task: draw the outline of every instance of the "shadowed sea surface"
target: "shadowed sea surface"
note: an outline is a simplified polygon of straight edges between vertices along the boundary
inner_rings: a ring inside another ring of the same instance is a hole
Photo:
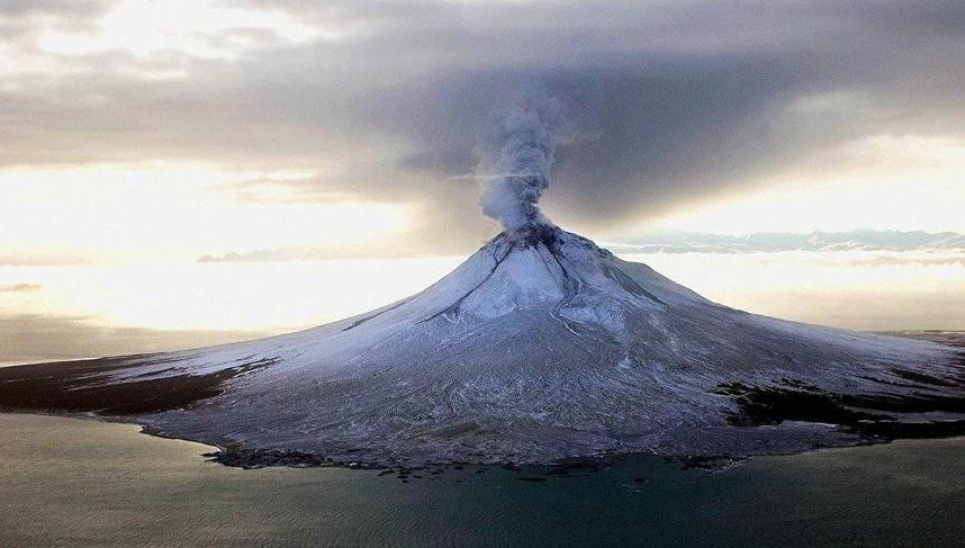
[[[201,444],[143,436],[136,426],[45,416],[2,414],[0,418],[0,546],[346,545],[574,546],[627,544],[657,546],[960,546],[965,532],[965,438],[895,442],[887,445],[820,451],[795,456],[758,458],[717,472],[689,469],[656,457],[633,457],[591,473],[572,471],[569,478],[545,474],[546,470],[475,468],[414,471],[404,480],[372,470],[276,468],[245,471],[208,462],[200,455],[212,449]]]

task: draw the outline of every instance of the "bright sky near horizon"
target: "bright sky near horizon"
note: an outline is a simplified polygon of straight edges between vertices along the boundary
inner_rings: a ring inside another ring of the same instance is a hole
[[[0,185],[4,198],[0,205],[4,236],[0,243],[0,258],[7,264],[52,264],[82,262],[194,261],[202,257],[262,251],[317,250],[317,257],[399,256],[407,252],[386,242],[410,237],[420,224],[420,204],[409,201],[394,203],[359,198],[331,200],[302,200],[296,191],[250,190],[246,182],[266,178],[281,182],[301,175],[240,172],[208,163],[152,163],[12,168],[0,171]],[[740,190],[708,200],[695,199],[618,228],[598,229],[610,241],[641,230],[743,234],[761,232],[849,231],[858,228],[884,230],[965,231],[965,192],[961,178],[965,170],[965,144],[907,138],[862,142],[859,154],[872,158],[866,165],[841,168],[840,173],[790,174],[750,190]],[[453,254],[450,247],[433,254],[432,249],[410,249],[412,255]],[[466,252],[479,244],[486,234],[464,243]]]
[[[965,64],[965,4],[951,1],[747,2],[731,5],[708,1],[542,1],[356,0],[266,2],[259,0],[0,0],[0,267],[9,281],[0,285],[0,325],[5,314],[89,317],[100,324],[179,327],[179,321],[150,323],[148,309],[131,302],[139,316],[63,301],[62,272],[46,283],[22,277],[28,269],[195,263],[200,260],[273,261],[464,256],[499,230],[477,210],[481,182],[472,176],[480,132],[525,87],[536,86],[562,102],[575,134],[561,149],[541,207],[559,225],[599,240],[621,242],[649,232],[748,233],[883,230],[965,233]],[[919,261],[920,270],[889,278],[889,287],[952,287],[957,266],[942,272]],[[296,314],[259,322],[212,320],[195,329],[271,329],[319,319]],[[396,289],[429,283],[438,270],[426,265]],[[801,319],[820,320],[822,315],[798,310]],[[842,318],[841,325],[878,325]],[[10,290],[47,284],[45,290]]]

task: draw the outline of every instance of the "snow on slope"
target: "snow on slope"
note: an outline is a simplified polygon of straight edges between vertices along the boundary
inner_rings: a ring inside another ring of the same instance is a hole
[[[955,401],[963,395],[952,350],[932,343],[861,334],[757,316],[715,304],[642,265],[621,260],[586,239],[549,225],[495,238],[445,278],[423,292],[370,313],[298,333],[250,342],[172,354],[113,373],[110,383],[134,383],[167,376],[206,375],[245,364],[270,364],[228,380],[222,394],[186,408],[141,416],[137,420],[166,435],[247,448],[312,452],[343,462],[354,461],[376,464],[469,461],[545,462],[609,452],[656,451],[679,455],[741,455],[800,451],[814,446],[858,443],[863,437],[854,418],[889,412],[884,422],[914,416],[960,420]],[[798,408],[769,400],[787,393],[806,402]],[[823,425],[840,414],[852,429]],[[768,420],[761,409],[784,413]],[[921,379],[957,379],[927,383]]]

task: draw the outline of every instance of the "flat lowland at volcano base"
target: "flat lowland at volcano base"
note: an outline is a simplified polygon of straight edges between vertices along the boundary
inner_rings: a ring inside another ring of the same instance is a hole
[[[109,384],[101,376],[121,371],[135,364],[152,363],[163,363],[164,359],[148,355],[31,364],[0,369],[0,407],[10,410],[75,413],[95,413],[118,416],[156,412],[177,409],[220,394],[222,382],[269,364],[267,360],[247,363],[207,375],[175,375],[126,384]]]
[[[143,436],[135,426],[32,415],[0,415],[0,546],[172,546],[216,544],[272,546],[293,545],[482,545],[817,546],[953,546],[965,535],[964,439],[902,441],[886,445],[814,452],[797,456],[758,458],[716,473],[690,469],[649,456],[624,460],[598,472],[566,478],[529,469],[516,472],[493,468],[413,472],[406,481],[374,471],[325,468],[241,470],[205,462],[200,455],[211,449],[194,443]]]

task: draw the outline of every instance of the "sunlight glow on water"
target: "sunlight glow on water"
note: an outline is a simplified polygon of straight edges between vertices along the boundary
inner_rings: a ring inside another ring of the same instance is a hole
[[[92,320],[103,325],[134,326],[161,329],[233,329],[284,330],[324,323],[378,307],[421,290],[453,268],[459,261],[454,258],[435,259],[388,259],[247,263],[175,264],[51,267],[9,267],[0,269],[0,285],[13,285],[29,279],[42,286],[42,290],[2,296],[2,313],[34,313],[76,316],[93,316]]]

